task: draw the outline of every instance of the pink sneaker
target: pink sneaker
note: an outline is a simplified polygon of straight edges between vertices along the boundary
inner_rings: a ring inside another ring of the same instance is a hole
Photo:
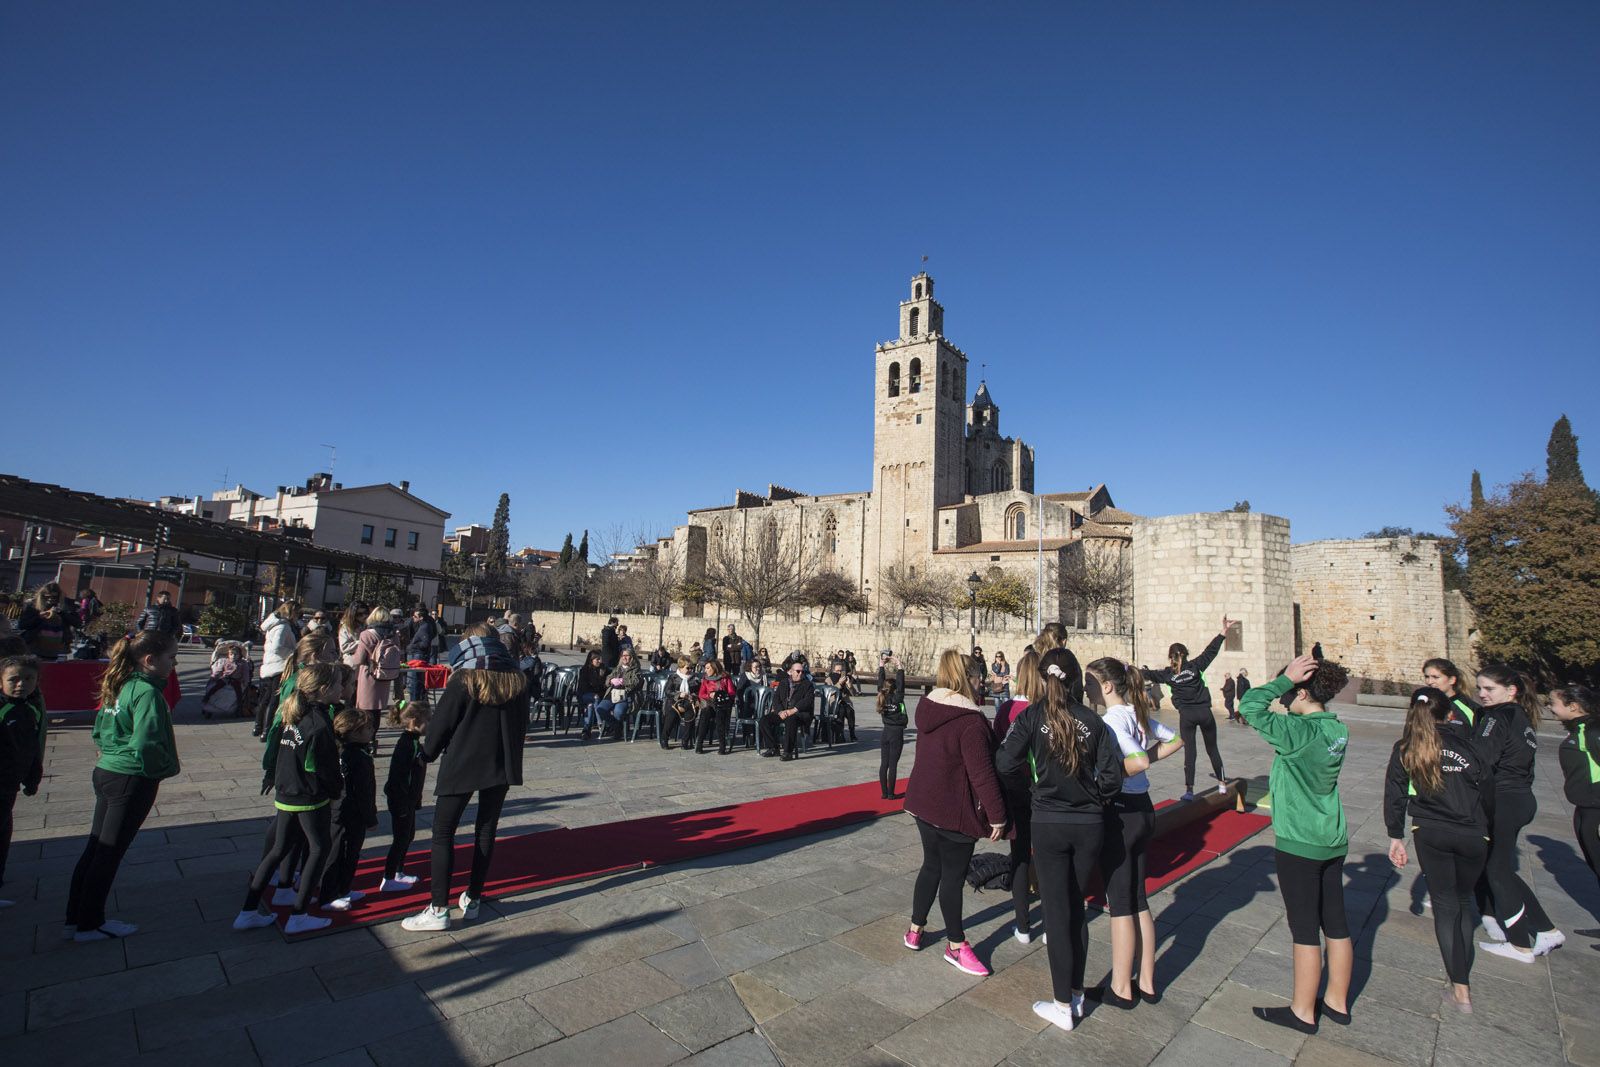
[[[922,946],[922,931],[915,928],[908,928],[904,938],[905,947],[913,951],[918,951]]]
[[[959,946],[947,946],[944,956],[945,961],[965,973],[979,977],[988,977],[991,972],[979,960],[968,943],[964,943]]]

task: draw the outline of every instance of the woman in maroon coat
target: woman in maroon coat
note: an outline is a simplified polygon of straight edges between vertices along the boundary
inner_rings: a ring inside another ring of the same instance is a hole
[[[974,698],[976,668],[968,656],[950,648],[941,654],[935,688],[920,700],[914,713],[918,733],[915,760],[906,792],[905,808],[916,820],[925,856],[914,886],[911,926],[903,937],[907,949],[920,950],[929,910],[937,893],[948,942],[944,959],[962,971],[982,978],[990,973],[966,942],[962,919],[962,889],[977,839],[999,840],[1005,828],[1006,811],[993,761],[993,745],[990,724]]]

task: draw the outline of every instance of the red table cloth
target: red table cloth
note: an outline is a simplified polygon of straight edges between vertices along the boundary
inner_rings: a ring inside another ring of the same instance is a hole
[[[57,660],[41,662],[40,688],[49,712],[94,710],[99,707],[98,693],[100,682],[109,660]],[[182,694],[177,673],[175,670],[167,679],[164,695],[170,708],[175,708]]]

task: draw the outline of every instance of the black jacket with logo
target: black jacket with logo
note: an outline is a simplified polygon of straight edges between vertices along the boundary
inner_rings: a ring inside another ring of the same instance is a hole
[[[1531,793],[1538,742],[1536,733],[1524,709],[1518,703],[1513,702],[1481,708],[1477,715],[1476,732],[1494,769],[1494,789],[1496,794]]]
[[[342,826],[372,828],[377,827],[376,791],[374,762],[369,747],[341,742],[339,755],[340,767],[344,783],[343,792],[335,807],[334,820]]]
[[[1402,839],[1408,810],[1414,824],[1424,827],[1431,825],[1456,830],[1470,829],[1487,834],[1489,826],[1487,806],[1492,796],[1494,776],[1490,759],[1483,746],[1465,726],[1446,721],[1436,726],[1441,750],[1442,789],[1436,794],[1426,794],[1416,790],[1402,762],[1402,743],[1397,741],[1392,750],[1386,774],[1384,796],[1384,816],[1386,829],[1392,839]]]
[[[1559,762],[1565,779],[1564,790],[1566,799],[1577,808],[1600,808],[1600,735],[1600,717],[1584,716],[1565,723],[1570,733],[1558,749]]]
[[[278,754],[273,771],[276,806],[282,810],[298,810],[318,808],[341,796],[345,785],[341,771],[339,746],[329,718],[327,705],[309,704],[295,725],[283,724],[278,740]]]
[[[391,758],[384,791],[390,814],[403,816],[416,811],[422,804],[427,768],[421,757],[423,735],[403,730],[397,739]]]
[[[1182,716],[1202,720],[1211,714],[1211,696],[1202,676],[1203,672],[1211,663],[1222,647],[1224,636],[1220,634],[1213,638],[1199,655],[1186,660],[1181,669],[1175,671],[1169,668],[1153,669],[1142,669],[1145,679],[1170,686],[1172,692],[1172,701]]]
[[[1078,703],[1071,707],[1072,723],[1078,734],[1079,758],[1077,773],[1070,775],[1049,751],[1049,731],[1043,702],[1030,703],[1011,724],[995,761],[1001,777],[1018,786],[1031,779],[1032,816],[1033,822],[1093,822],[1103,819],[1106,806],[1119,794],[1124,773],[1119,743],[1097,714]]]

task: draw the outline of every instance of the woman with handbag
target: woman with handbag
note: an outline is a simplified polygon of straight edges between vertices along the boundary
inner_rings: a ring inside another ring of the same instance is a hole
[[[731,740],[729,734],[730,719],[735,697],[734,684],[717,660],[713,658],[705,661],[705,675],[698,689],[700,708],[695,736],[695,752],[704,753],[705,744],[714,729],[720,753],[724,755],[731,753]]]

